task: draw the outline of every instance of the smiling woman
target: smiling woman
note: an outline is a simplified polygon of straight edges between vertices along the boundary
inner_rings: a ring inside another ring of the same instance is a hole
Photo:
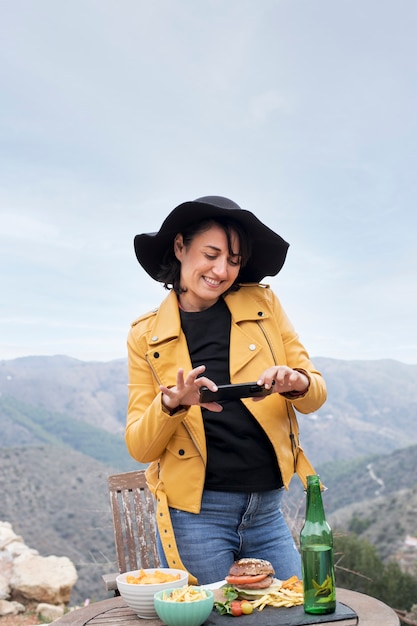
[[[317,410],[326,399],[326,390],[322,375],[315,369],[279,301],[268,286],[258,284],[267,275],[277,275],[285,261],[288,243],[259,220],[252,212],[242,209],[234,201],[218,196],[209,196],[180,204],[167,216],[158,232],[138,234],[134,240],[136,258],[150,276],[164,285],[171,292],[157,310],[142,316],[133,323],[128,339],[129,393],[126,440],[130,454],[140,462],[148,464],[147,481],[158,502],[159,553],[163,565],[188,569],[190,581],[205,584],[224,579],[234,561],[244,557],[268,560],[280,579],[301,575],[300,558],[281,510],[281,499],[296,470],[304,484],[308,473],[315,473],[299,445],[295,408],[305,413]],[[249,383],[268,392],[255,398],[236,397],[227,401],[203,400],[199,393],[203,386],[212,392],[229,383]]]
[[[241,259],[238,235],[233,231],[229,233],[215,223],[209,224],[200,233],[196,234],[190,243],[186,245],[183,234],[179,233],[174,239],[174,254],[181,266],[181,272],[179,288],[179,305],[183,311],[200,311],[206,309],[215,304],[220,296],[230,289],[236,280],[241,266]]]

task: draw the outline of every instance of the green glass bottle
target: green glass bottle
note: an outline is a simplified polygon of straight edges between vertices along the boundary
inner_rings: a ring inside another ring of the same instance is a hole
[[[321,493],[320,478],[316,475],[309,475],[307,479],[306,513],[305,522],[300,534],[300,546],[301,550],[304,593],[304,609],[306,613],[317,614],[324,614],[333,613],[336,608],[336,597],[333,552],[333,538],[332,531],[326,520]]]

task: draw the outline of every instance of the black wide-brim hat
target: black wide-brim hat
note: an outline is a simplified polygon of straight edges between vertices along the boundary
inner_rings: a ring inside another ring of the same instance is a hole
[[[252,242],[252,253],[247,263],[240,271],[238,281],[242,283],[258,283],[266,276],[275,276],[281,269],[285,261],[289,244],[280,236],[264,224],[251,212],[242,208],[230,199],[219,196],[205,196],[192,201],[188,201],[179,205],[167,216],[158,232],[146,233],[136,235],[134,239],[134,245],[136,256],[140,264],[153,279],[158,280],[161,264],[166,251],[173,244],[175,236],[194,224],[206,219],[219,217],[232,219],[242,224]]]

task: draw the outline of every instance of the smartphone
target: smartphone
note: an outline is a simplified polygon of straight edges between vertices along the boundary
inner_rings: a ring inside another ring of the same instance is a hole
[[[205,386],[200,387],[200,403],[216,402],[220,403],[250,397],[262,397],[271,394],[272,387],[266,390],[264,386],[260,386],[254,382],[250,383],[230,384],[223,385],[219,385],[216,393],[210,390]]]

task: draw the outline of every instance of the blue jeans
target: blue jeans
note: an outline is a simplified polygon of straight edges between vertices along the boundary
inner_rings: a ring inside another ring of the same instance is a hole
[[[277,490],[255,493],[204,491],[202,500],[201,513],[195,514],[170,508],[172,523],[180,556],[184,565],[198,580],[199,584],[207,584],[225,579],[232,562],[240,558],[247,557],[262,558],[271,562],[275,570],[275,576],[280,579],[286,579],[293,575],[301,576],[301,560],[291,533],[283,516],[281,508],[281,502],[284,492],[283,488]],[[158,536],[158,549],[163,567],[167,565],[161,543]]]

